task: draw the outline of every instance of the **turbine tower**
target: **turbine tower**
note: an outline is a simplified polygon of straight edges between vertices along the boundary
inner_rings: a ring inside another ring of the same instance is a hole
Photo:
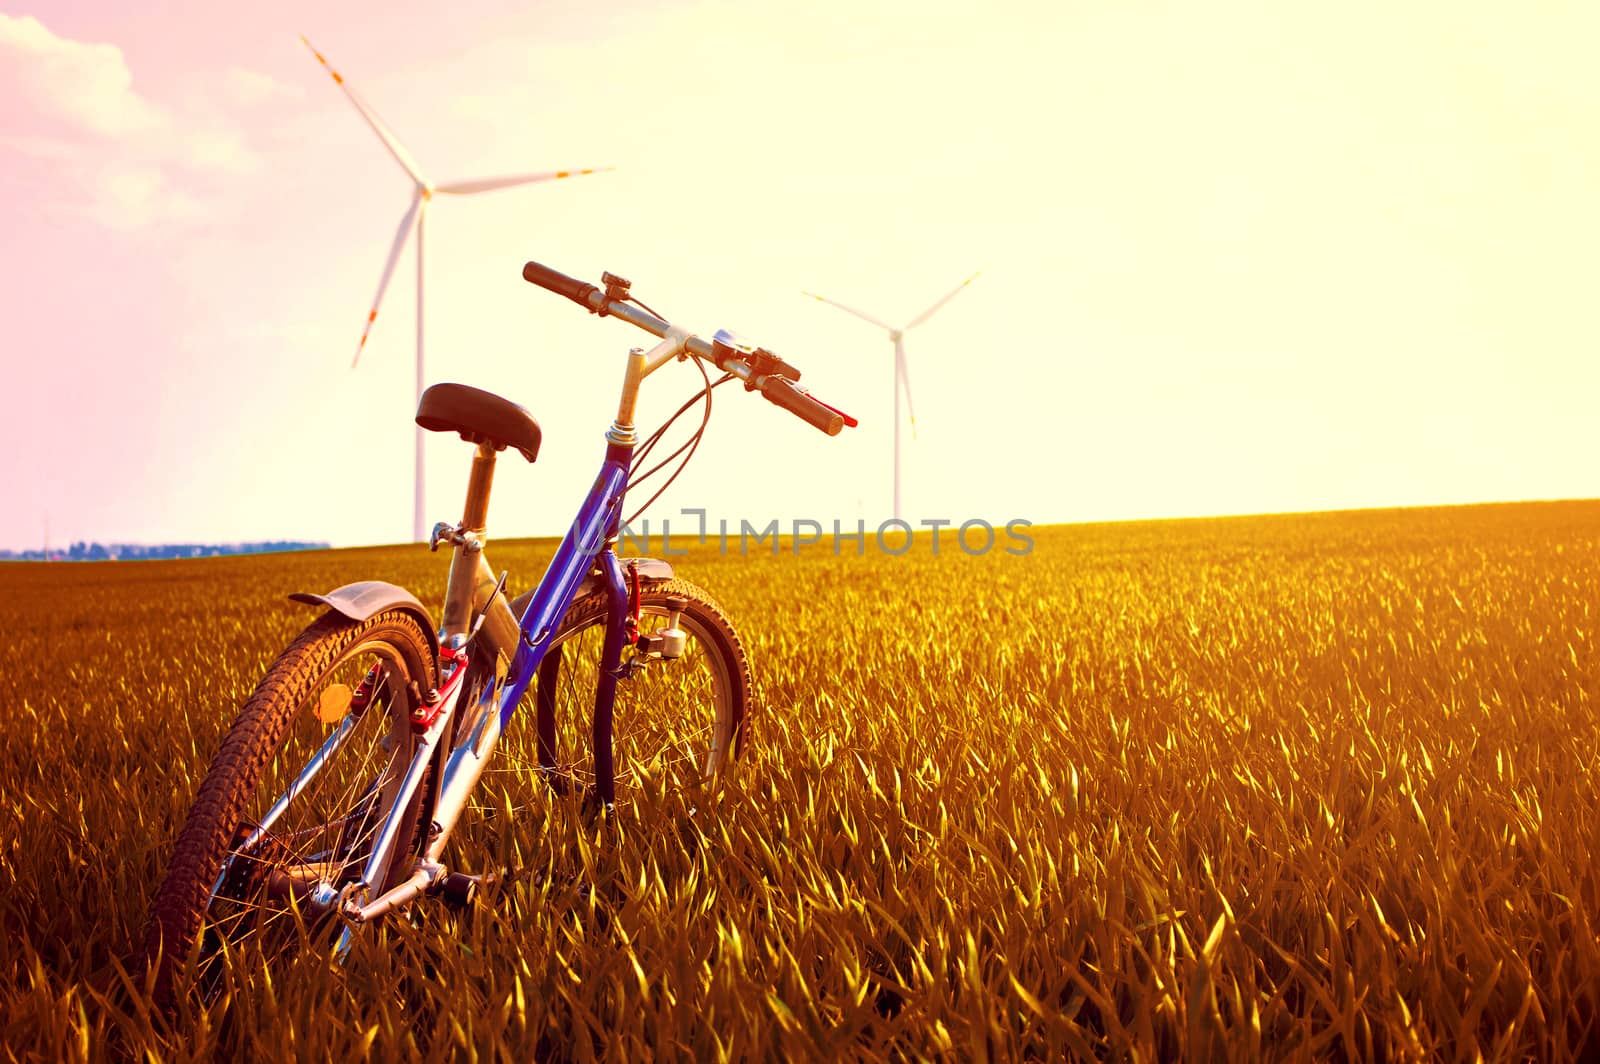
[[[900,401],[903,388],[913,434],[915,434],[915,420],[903,337],[905,333],[926,321],[958,294],[980,274],[976,272],[905,325],[897,329],[866,313],[823,296],[808,292],[801,294],[839,308],[887,331],[895,349],[893,497],[893,515],[896,520],[901,520],[901,426]]]
[[[302,34],[302,41],[333,79],[415,185],[411,204],[402,218],[388,256],[351,367],[355,368],[367,341],[387,287],[395,271],[399,259],[413,230],[416,235],[416,390],[418,402],[425,387],[424,362],[424,224],[427,208],[435,194],[465,195],[528,184],[608,171],[610,167],[550,171],[436,184],[424,177],[417,163],[388,127]],[[424,468],[424,429],[416,428],[413,542],[426,540]]]

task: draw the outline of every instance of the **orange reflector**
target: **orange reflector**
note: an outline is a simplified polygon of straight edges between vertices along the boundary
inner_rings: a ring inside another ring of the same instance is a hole
[[[343,718],[350,708],[354,691],[347,685],[335,683],[322,692],[317,708],[317,716],[324,725],[336,723]]]

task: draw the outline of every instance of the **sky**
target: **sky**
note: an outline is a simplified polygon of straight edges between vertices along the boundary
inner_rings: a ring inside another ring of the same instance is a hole
[[[885,332],[800,294],[809,289],[902,325],[976,270],[981,276],[905,340],[917,426],[904,426],[904,518],[1053,522],[1599,496],[1594,402],[1600,380],[1594,290],[1600,233],[1600,81],[1592,71],[1600,8],[1592,4],[1156,2],[948,3],[534,2],[226,5],[177,0],[144,4],[57,2],[0,5],[0,373],[0,549],[71,543],[320,539],[346,546],[410,538],[416,333],[415,266],[406,252],[357,369],[350,361],[412,184],[298,39],[305,33],[438,182],[567,167],[616,166],[616,172],[432,203],[427,226],[426,375],[502,393],[530,408],[545,430],[538,463],[500,462],[490,536],[560,534],[598,467],[628,347],[650,338],[523,283],[528,258],[594,281],[604,269],[630,277],[643,300],[697,333],[728,327],[787,356],[818,395],[862,420],[832,440],[749,394],[722,389],[701,451],[651,515],[703,506],[714,518],[880,522],[892,511],[893,349]],[[471,450],[452,436],[427,440],[428,518],[457,519]],[[672,365],[646,381],[640,424],[657,421],[700,386],[692,366]]]

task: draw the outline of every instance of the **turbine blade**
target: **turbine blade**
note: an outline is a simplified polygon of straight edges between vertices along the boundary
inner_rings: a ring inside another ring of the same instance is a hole
[[[803,295],[834,306],[882,328],[891,332],[895,331],[892,327],[876,318],[861,311],[820,295],[806,291],[802,291]]]
[[[952,299],[973,280],[979,276],[980,271],[975,273],[934,304],[911,321],[904,329],[908,330],[915,327],[928,319]]]
[[[417,226],[424,201],[420,191],[413,199],[411,204],[401,221],[382,273],[380,280],[351,368],[356,368],[372,328],[384,295],[396,269],[399,259],[410,236]]]
[[[470,194],[521,185],[614,171],[614,166],[566,170],[558,170],[519,175],[454,182],[435,187],[434,192],[450,194]]]
[[[908,370],[908,361],[905,357],[903,349],[897,355],[897,373],[899,385],[903,388],[907,404],[910,425],[914,441],[917,435],[915,415]]]
[[[420,167],[394,134],[370,107],[348,84],[345,80],[303,34],[301,40],[326,70],[380,139],[395,160],[420,187],[427,187],[428,183],[421,173]]]

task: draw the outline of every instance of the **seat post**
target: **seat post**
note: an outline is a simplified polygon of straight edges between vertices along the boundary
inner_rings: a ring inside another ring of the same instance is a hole
[[[483,532],[486,528],[487,512],[497,454],[495,447],[490,441],[480,442],[474,456],[469,479],[461,526],[464,531]]]
[[[459,538],[454,549],[444,605],[441,636],[453,645],[465,639],[474,614],[481,605],[485,605],[496,584],[493,574],[483,556],[484,537],[489,499],[497,453],[495,445],[488,440],[478,444],[471,468],[460,531],[469,535]],[[510,625],[515,628],[514,617]]]

